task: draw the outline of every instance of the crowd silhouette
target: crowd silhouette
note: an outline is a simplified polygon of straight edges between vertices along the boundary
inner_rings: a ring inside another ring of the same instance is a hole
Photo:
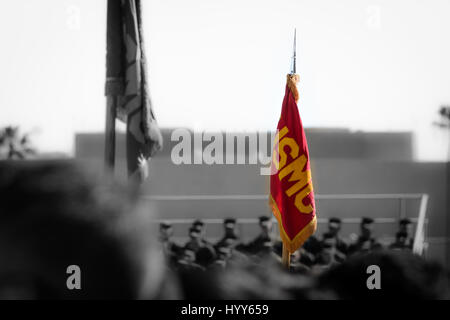
[[[260,234],[248,243],[241,242],[237,229],[238,220],[224,219],[224,236],[213,244],[205,238],[205,223],[196,220],[190,228],[188,243],[181,245],[173,242],[173,227],[168,223],[156,224],[147,204],[141,203],[135,189],[120,185],[91,170],[87,171],[74,161],[0,161],[0,299],[377,299],[419,298],[424,299],[444,299],[449,297],[448,272],[439,264],[410,253],[412,240],[408,229],[411,224],[405,220],[401,222],[396,241],[388,248],[383,248],[373,236],[371,230],[374,221],[362,218],[360,236],[352,243],[347,243],[340,237],[340,219],[330,219],[327,232],[319,239],[313,237],[297,252],[292,255],[290,272],[280,264],[280,243],[271,237],[272,220],[268,217],[259,218]],[[378,265],[382,273],[382,290],[368,290],[366,284],[368,265]],[[81,288],[72,290],[67,286],[68,268],[74,264],[81,270]]]
[[[226,218],[223,222],[223,237],[215,243],[210,242],[205,236],[206,224],[201,220],[194,220],[189,229],[189,240],[183,245],[176,243],[173,239],[173,226],[167,221],[160,223],[160,243],[169,267],[175,270],[195,270],[222,269],[238,265],[258,263],[263,259],[281,263],[282,249],[282,242],[274,237],[272,230],[272,219],[266,216],[262,216],[257,220],[260,230],[258,235],[248,243],[243,243],[239,237],[237,219],[233,218]],[[383,249],[411,251],[413,246],[412,223],[410,219],[404,218],[399,221],[398,230],[396,234],[395,241],[385,248],[373,235],[374,218],[362,217],[360,224],[360,232],[353,241],[348,241],[341,236],[341,230],[342,222],[340,218],[333,217],[328,220],[328,230],[319,238],[311,236],[301,248],[291,254],[290,265],[290,272],[306,274],[311,272],[317,273],[342,263],[350,256],[357,254],[365,253]]]

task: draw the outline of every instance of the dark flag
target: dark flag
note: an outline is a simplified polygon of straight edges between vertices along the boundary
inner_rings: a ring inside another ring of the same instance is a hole
[[[162,136],[156,121],[151,102],[147,83],[146,64],[143,39],[140,0],[108,0],[107,21],[107,45],[106,68],[106,78],[105,95],[116,98],[117,104],[116,114],[119,119],[127,124],[126,135],[127,164],[129,176],[143,176],[138,172],[146,165],[146,161],[157,151],[162,148]]]

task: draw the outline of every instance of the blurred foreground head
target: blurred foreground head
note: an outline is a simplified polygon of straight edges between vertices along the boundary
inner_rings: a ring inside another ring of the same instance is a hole
[[[126,299],[139,298],[143,291],[151,295],[150,287],[158,288],[157,279],[161,279],[162,262],[152,248],[155,241],[145,236],[152,233],[148,230],[151,224],[146,221],[149,217],[136,207],[137,200],[133,198],[126,189],[103,180],[95,174],[88,173],[72,161],[54,161],[48,162],[34,161],[14,162],[0,162],[0,280],[0,299],[10,298],[15,299]],[[68,277],[67,268],[72,265],[78,266],[81,271],[81,290],[69,290],[66,283]],[[148,257],[152,253],[151,264]]]
[[[449,299],[449,278],[447,272],[440,264],[428,261],[408,251],[379,250],[368,253],[354,255],[343,263],[331,269],[320,276],[317,289],[321,291],[334,291],[338,299],[391,299],[394,301],[401,299]],[[381,289],[368,290],[367,280],[371,274],[367,274],[367,268],[373,265],[378,266],[380,270],[380,283]]]

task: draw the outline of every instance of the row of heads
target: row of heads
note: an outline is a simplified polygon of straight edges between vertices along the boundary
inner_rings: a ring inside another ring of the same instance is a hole
[[[191,226],[191,229],[196,230],[199,232],[203,231],[203,230],[205,226],[205,222],[200,219],[196,219],[198,220],[194,220]],[[223,222],[224,226],[231,229],[235,227],[237,223],[237,219],[235,218],[225,218]],[[258,219],[260,225],[267,225],[271,223],[271,218],[267,216],[260,216]],[[172,228],[172,223],[168,221],[164,221],[160,223],[160,229],[168,229]]]
[[[368,217],[363,217],[361,220],[361,224],[365,225],[366,224],[372,224],[376,221],[372,218]],[[399,224],[402,225],[408,225],[412,223],[410,219],[406,218],[403,218],[399,220]],[[341,219],[336,217],[333,217],[329,219],[329,223],[334,223],[339,224],[343,223]]]
[[[193,221],[191,229],[196,230],[200,232],[204,229],[205,223],[200,219],[198,219]],[[234,228],[237,223],[237,218],[226,218],[223,223],[226,228]],[[260,225],[267,225],[271,223],[271,218],[267,216],[260,216],[258,219]],[[335,217],[331,217],[328,221],[328,223],[339,227],[342,223],[342,219]],[[372,218],[368,217],[363,217],[361,221],[361,225],[371,225],[376,221]],[[399,226],[405,226],[411,224],[411,220],[407,218],[399,219]],[[163,221],[165,222],[161,222],[160,227],[162,229],[168,229],[172,228],[172,224],[167,221]]]

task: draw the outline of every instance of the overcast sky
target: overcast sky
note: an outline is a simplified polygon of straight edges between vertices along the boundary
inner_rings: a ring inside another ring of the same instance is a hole
[[[339,127],[369,131],[414,131],[416,154],[419,160],[443,160],[446,155],[448,132],[432,126],[440,105],[450,103],[450,0],[380,1],[350,0],[339,1],[327,0],[306,1],[292,0],[263,1],[223,0],[143,0],[145,37],[149,68],[150,88],[158,121],[162,127],[184,126],[202,130],[274,130],[278,121],[285,83],[285,76],[290,70],[293,28],[297,27],[298,72],[301,78],[299,110],[305,127]],[[33,138],[40,150],[72,153],[75,132],[101,132],[104,127],[105,100],[104,95],[106,10],[106,0],[22,0],[6,2],[0,12],[0,36],[2,43],[0,54],[0,125],[17,124],[25,131],[35,132]]]

